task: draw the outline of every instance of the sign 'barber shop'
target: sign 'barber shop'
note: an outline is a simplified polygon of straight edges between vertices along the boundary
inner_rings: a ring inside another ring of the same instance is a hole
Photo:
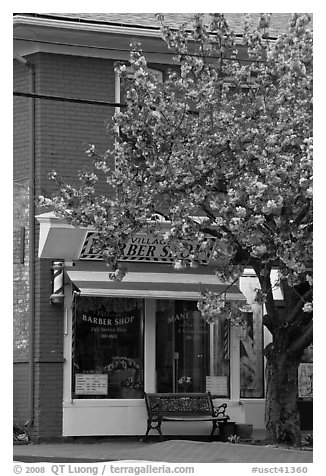
[[[129,241],[124,246],[121,261],[144,262],[152,262],[169,263],[173,262],[173,257],[170,248],[169,242],[161,236],[147,235],[138,234],[131,237]],[[97,251],[95,242],[96,234],[88,231],[79,259],[84,260],[102,260],[102,252]],[[208,264],[216,245],[216,238],[207,237],[204,250],[200,251],[200,259],[203,264]],[[184,242],[184,250],[179,257],[186,260],[194,251],[198,250],[199,245],[193,242]]]

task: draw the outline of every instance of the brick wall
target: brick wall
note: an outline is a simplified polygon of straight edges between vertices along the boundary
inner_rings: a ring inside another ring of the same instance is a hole
[[[99,153],[103,153],[112,143],[112,134],[107,127],[114,112],[114,107],[39,99],[35,99],[35,195],[52,195],[56,185],[48,180],[48,174],[54,168],[66,183],[77,183],[76,172],[89,167],[89,159],[84,152],[89,143],[95,144]],[[38,225],[36,225],[35,247],[35,326],[33,331],[34,345],[34,421],[30,431],[35,440],[62,436],[63,360],[63,335],[64,319],[63,306],[51,305],[49,299],[51,292],[51,260],[41,260],[37,259],[38,235]],[[27,418],[29,396],[28,347],[29,332],[28,325],[28,192],[30,129],[30,99],[14,97],[14,173],[15,177],[14,238],[15,259],[14,288],[17,294],[14,309],[15,344],[14,348],[15,358],[20,364],[15,364],[14,379],[14,416],[21,421]],[[35,92],[41,94],[114,102],[114,61],[97,58],[78,57],[65,55],[39,53],[30,56],[29,61],[35,65]],[[30,92],[30,70],[22,64],[14,62],[14,90]],[[25,262],[21,262],[22,253],[21,226],[25,226]],[[104,194],[108,188],[104,181],[100,181],[99,187]],[[22,352],[22,343],[26,336],[26,346]],[[46,211],[36,207],[36,214]]]
[[[105,152],[113,138],[106,131],[107,121],[114,111],[111,107],[35,99],[35,180],[36,196],[42,194],[47,196],[55,190],[54,184],[48,180],[48,173],[53,169],[57,170],[63,179],[74,184],[77,170],[90,166],[84,151],[87,143],[94,143],[100,152]],[[50,305],[49,297],[52,291],[51,278],[51,260],[39,260],[36,254],[35,265],[35,313],[34,342],[34,421],[29,433],[35,440],[62,436],[63,361],[63,337],[64,317],[63,306]],[[36,93],[108,101],[114,102],[114,84],[113,61],[57,55],[36,54],[29,58],[35,66]],[[15,154],[14,165],[17,180],[28,176],[29,124],[29,99],[16,98],[15,123]],[[14,387],[14,413],[21,422],[25,417],[21,402],[28,402],[28,381],[24,382],[29,375],[28,371],[22,372],[22,363],[16,369],[14,379],[17,383]],[[15,323],[18,330],[28,328],[28,285],[21,292],[27,302],[17,299]],[[15,67],[15,90],[29,91],[28,69],[18,63]],[[21,198],[17,203],[16,224],[23,222],[18,217],[18,208],[20,214],[25,213],[26,223],[26,240],[28,240],[28,189],[24,187],[24,193],[21,189]],[[26,274],[24,280],[17,276],[16,284],[22,286],[27,283],[28,271],[28,259],[23,269]],[[15,257],[19,259],[19,226],[16,231]],[[35,239],[36,249],[38,245],[38,224]],[[46,211],[36,207],[36,214]],[[26,359],[25,365],[28,365],[28,353]],[[21,316],[26,311],[26,319]]]
[[[28,218],[28,196],[29,190],[28,185],[22,181],[14,184],[13,190],[14,194],[13,199],[13,262],[13,314],[14,360],[22,362],[28,360],[29,320],[29,276],[28,249],[29,241]]]
[[[37,138],[38,155],[37,160],[37,172],[40,177],[42,194],[47,195],[52,193],[55,187],[53,183],[48,180],[48,173],[54,168],[63,179],[76,184],[76,171],[90,167],[89,159],[84,152],[89,143],[95,144],[99,152],[103,153],[112,142],[111,134],[107,133],[107,122],[114,112],[113,107],[42,100],[39,121],[40,132]],[[68,97],[114,102],[114,86],[113,61],[61,55],[48,55],[42,54],[39,58],[39,79],[38,88],[40,93]]]
[[[13,421],[20,425],[24,425],[28,419],[29,415],[28,409],[29,399],[29,367],[27,362],[18,362],[14,362],[13,399]]]
[[[13,390],[14,394],[13,407],[14,412],[13,419],[19,423],[25,422],[28,419],[29,389],[29,282],[28,243],[28,186],[21,182],[18,184],[14,184],[13,215],[13,293],[13,357],[14,361],[13,378]]]
[[[52,291],[51,274],[51,260],[37,260],[35,264],[35,314],[34,337],[34,421],[33,426],[30,430],[31,436],[35,439],[58,437],[62,436],[62,408],[63,364],[63,322],[64,314],[62,305],[58,306],[51,305],[49,299]]]
[[[29,100],[25,98],[14,97],[13,106],[13,162],[14,166],[13,173],[13,294],[13,420],[20,424],[25,423],[29,416],[29,315],[29,259],[28,255],[29,243],[29,231],[28,227],[29,215],[28,204],[29,184],[28,180],[29,170]],[[29,71],[25,66],[14,61],[14,89],[20,91],[29,91]]]

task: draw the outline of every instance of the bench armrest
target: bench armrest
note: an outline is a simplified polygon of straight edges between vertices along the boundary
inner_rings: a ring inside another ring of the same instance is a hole
[[[225,413],[226,407],[227,409],[227,404],[225,403],[222,404],[216,407],[214,407],[214,415],[215,417],[219,417],[222,419],[227,419],[231,418],[227,415]]]

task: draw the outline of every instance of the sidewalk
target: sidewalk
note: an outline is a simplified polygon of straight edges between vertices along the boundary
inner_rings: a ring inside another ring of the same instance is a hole
[[[313,463],[313,451],[285,449],[272,446],[264,446],[218,442],[207,442],[183,440],[172,440],[156,443],[127,440],[86,443],[62,443],[19,445],[13,445],[13,461],[32,462],[54,462],[63,463],[121,461],[125,460],[140,461],[156,461],[172,463],[303,463]]]

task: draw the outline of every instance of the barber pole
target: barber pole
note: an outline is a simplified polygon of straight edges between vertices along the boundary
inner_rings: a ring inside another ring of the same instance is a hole
[[[50,297],[50,302],[53,304],[58,304],[63,303],[64,297],[64,285],[63,276],[64,272],[63,265],[63,261],[54,261],[52,264],[52,293]]]
[[[224,327],[223,346],[223,354],[224,360],[229,360],[229,320],[227,319],[225,319],[224,323]]]

